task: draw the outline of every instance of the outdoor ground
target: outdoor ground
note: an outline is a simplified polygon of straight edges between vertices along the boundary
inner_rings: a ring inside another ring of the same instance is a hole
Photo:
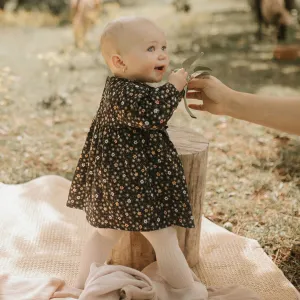
[[[213,74],[234,89],[249,92],[273,95],[300,95],[300,62],[280,63],[272,60],[272,50],[275,43],[270,29],[263,43],[257,44],[254,35],[256,27],[246,1],[238,0],[192,0],[193,10],[188,14],[175,12],[170,4],[163,1],[136,1],[136,5],[119,8],[115,3],[107,4],[98,24],[89,35],[90,50],[84,52],[74,49],[71,26],[56,26],[58,20],[40,13],[31,15],[21,12],[17,17],[11,14],[0,15],[0,158],[1,162],[0,181],[7,183],[20,183],[47,174],[56,174],[71,179],[91,121],[97,109],[107,72],[98,51],[99,37],[104,24],[111,18],[133,14],[147,16],[164,28],[168,36],[172,67],[199,51],[204,51],[202,65],[212,68]],[[202,134],[210,142],[205,205],[204,212],[206,217],[221,225],[232,226],[232,231],[241,235],[258,240],[265,250],[296,287],[300,289],[300,256],[298,248],[300,244],[300,141],[298,137],[230,118],[197,113],[197,119],[191,119],[181,104],[169,123],[179,126],[188,127]],[[61,101],[53,100],[57,94],[62,96]]]

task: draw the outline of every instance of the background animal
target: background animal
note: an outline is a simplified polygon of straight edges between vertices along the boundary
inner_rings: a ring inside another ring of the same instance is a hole
[[[76,47],[83,48],[85,44],[85,38],[88,31],[95,23],[100,15],[101,9],[101,0],[70,0],[71,17],[72,21],[74,37]]]
[[[296,0],[249,0],[249,3],[256,17],[258,23],[258,27],[257,36],[258,40],[262,40],[262,29],[263,25],[268,25],[266,26],[272,25],[276,26],[277,32],[277,39],[280,41],[285,41],[287,34],[287,27],[293,23],[293,18],[291,12],[293,9],[297,9]]]

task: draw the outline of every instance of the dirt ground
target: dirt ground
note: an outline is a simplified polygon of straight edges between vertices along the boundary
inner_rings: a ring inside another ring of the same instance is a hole
[[[104,82],[108,72],[98,51],[99,36],[104,25],[109,19],[124,15],[142,15],[152,19],[165,29],[169,42],[168,48],[171,54],[171,67],[175,67],[186,58],[200,51],[205,53],[201,64],[212,68],[213,74],[234,89],[248,92],[277,95],[300,95],[300,62],[277,62],[271,59],[275,43],[271,29],[266,31],[265,40],[259,45],[254,38],[256,26],[246,1],[236,0],[192,0],[193,10],[188,14],[175,12],[167,1],[139,1],[133,6],[119,7],[113,3],[107,5],[95,28],[88,34],[89,49],[85,51],[74,50],[71,26],[56,26],[57,19],[39,14],[29,15],[21,12],[17,17],[11,14],[0,15],[0,137],[0,158],[1,162],[0,181],[7,183],[20,183],[47,174],[56,174],[71,179],[89,126],[99,104]],[[300,290],[300,256],[296,249],[300,244],[300,141],[298,137],[227,117],[214,116],[197,112],[197,119],[191,119],[181,104],[170,121],[173,125],[191,128],[204,136],[210,142],[206,194],[204,212],[206,217],[238,234],[258,240],[268,254],[296,287]]]

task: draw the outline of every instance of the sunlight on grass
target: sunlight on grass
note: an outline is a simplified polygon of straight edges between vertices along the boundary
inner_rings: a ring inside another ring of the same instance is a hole
[[[54,26],[58,25],[60,20],[59,17],[57,17],[45,12],[39,12],[37,11],[33,12],[29,12],[21,10],[18,12],[7,12],[0,14],[0,25],[3,26],[25,26],[23,25],[36,27],[45,26]]]

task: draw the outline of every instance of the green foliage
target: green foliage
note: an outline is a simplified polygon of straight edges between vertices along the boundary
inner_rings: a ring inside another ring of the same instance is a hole
[[[18,0],[17,2],[16,0],[16,5],[15,9],[17,10],[22,8],[29,11],[36,10],[44,11],[48,11],[55,15],[58,15],[64,12],[68,11],[69,4],[68,0]]]
[[[210,75],[209,71],[213,71],[209,68],[204,66],[198,65],[199,66],[194,66],[197,61],[202,57],[204,53],[202,51],[200,54],[194,55],[190,57],[183,61],[181,65],[188,73],[187,81],[189,82],[192,78],[197,78],[201,76],[208,75]],[[190,110],[187,104],[187,100],[186,97],[188,86],[187,88],[187,84],[184,89],[184,102],[185,108],[189,114],[192,118],[196,118],[196,117]],[[178,68],[173,71],[177,72],[180,68]]]
[[[194,70],[194,72],[203,71],[212,71],[210,68],[202,66],[197,66]]]

